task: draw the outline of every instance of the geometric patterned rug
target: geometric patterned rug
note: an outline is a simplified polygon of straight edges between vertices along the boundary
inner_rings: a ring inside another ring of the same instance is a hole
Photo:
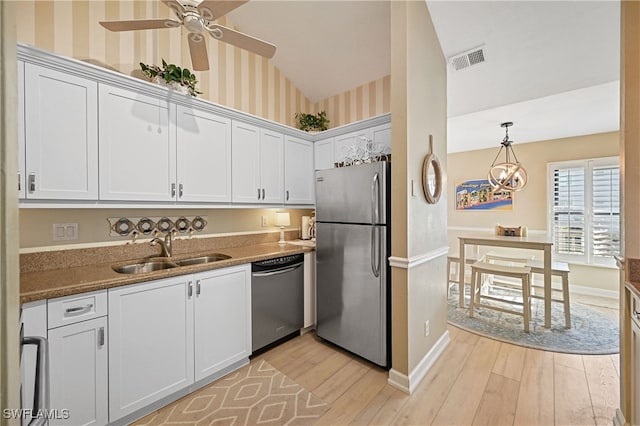
[[[448,300],[448,323],[473,333],[512,344],[554,352],[577,354],[619,354],[619,326],[617,322],[610,319],[603,314],[578,303],[571,303],[571,329],[565,329],[563,303],[552,303],[551,329],[544,328],[544,301],[539,299],[531,299],[532,313],[529,333],[524,332],[523,317],[490,309],[476,308],[474,312],[474,318],[469,317],[468,312],[469,301],[468,290],[465,295],[465,308],[458,308],[458,289],[452,288]],[[488,300],[483,303],[493,303]]]
[[[329,407],[329,405],[287,377],[265,361],[256,361],[169,405],[137,421],[134,425],[258,425],[297,425],[314,423]]]

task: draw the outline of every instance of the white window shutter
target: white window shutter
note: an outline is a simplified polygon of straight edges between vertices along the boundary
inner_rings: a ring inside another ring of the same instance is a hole
[[[554,194],[553,205],[553,232],[554,252],[561,254],[585,255],[585,171],[584,167],[554,168],[553,175],[553,190]]]
[[[604,166],[602,167],[594,167],[592,174],[592,225],[591,229],[592,243],[592,255],[596,257],[610,257],[620,253],[620,195],[619,166]]]

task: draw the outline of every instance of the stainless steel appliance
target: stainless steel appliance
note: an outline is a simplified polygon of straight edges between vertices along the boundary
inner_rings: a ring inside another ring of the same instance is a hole
[[[390,274],[388,263],[390,248],[390,166],[387,161],[318,171],[316,177],[317,331],[317,335],[383,367],[390,367]]]
[[[252,295],[252,351],[254,352],[293,333],[298,333],[303,326],[304,316],[304,254],[297,254],[252,263]]]

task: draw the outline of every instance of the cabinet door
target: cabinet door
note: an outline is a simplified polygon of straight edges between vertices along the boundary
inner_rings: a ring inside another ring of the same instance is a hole
[[[635,425],[640,425],[640,327],[639,323],[631,319],[631,361],[632,365],[631,370],[631,401],[633,401],[631,409],[631,415],[630,424]]]
[[[104,425],[108,423],[108,410],[107,344],[106,337],[107,317],[102,317],[52,329],[48,332],[50,360],[50,400],[51,408],[60,410],[67,409],[70,416],[66,419],[53,419],[49,421],[50,425]]]
[[[260,148],[260,153],[261,187],[264,191],[262,199],[262,203],[277,204],[282,204],[284,200],[284,182],[283,159],[283,134],[265,129],[261,129]]]
[[[314,142],[314,162],[315,170],[320,170],[329,169],[334,167],[334,138],[329,138]]]
[[[250,264],[241,266],[221,269],[194,275],[194,280],[196,284],[196,294],[194,306],[195,312],[195,381],[199,380],[212,374],[236,362],[247,358],[251,353],[251,325]]]
[[[335,162],[343,162],[347,156],[354,152],[355,147],[364,145],[365,141],[361,138],[371,139],[371,134],[370,129],[363,129],[363,130],[352,132],[334,137],[334,156]]]
[[[24,61],[17,61],[18,67],[17,74],[18,80],[17,84],[18,94],[17,98],[18,110],[17,109],[18,127],[17,131],[18,143],[18,194],[19,198],[24,199],[26,196],[25,153],[25,131],[24,127],[25,123],[24,104]]]
[[[232,121],[232,201],[244,203],[260,203],[262,198],[261,194],[260,177],[260,128],[242,122]]]
[[[285,146],[285,204],[314,204],[314,179],[313,156],[313,143],[296,138],[287,136]]]
[[[173,201],[176,195],[175,131],[170,130],[171,117],[175,118],[175,106],[168,101],[101,84],[100,89],[100,122],[99,126],[100,144],[99,162],[100,166],[100,200]]]
[[[316,256],[315,252],[304,253],[304,323],[303,325],[305,328],[315,326],[316,322]]]
[[[178,201],[203,202],[231,202],[231,120],[205,111],[196,110],[182,106],[178,106],[177,113],[177,165],[178,187]]]
[[[97,157],[98,153],[97,106],[97,82],[26,63],[25,68],[25,95],[24,99],[25,125],[27,189],[26,197],[30,199],[59,199],[96,200],[98,195]]]
[[[371,128],[371,138],[374,143],[383,145],[391,149],[391,123],[388,123],[376,126]]]
[[[191,275],[188,275],[117,288],[109,290],[109,417],[112,422],[179,390],[193,383],[194,374],[193,353],[193,308]]]
[[[21,358],[20,362],[21,374],[21,396],[22,408],[27,409],[34,409],[35,376],[37,361],[37,349],[35,345],[24,345],[21,350]],[[47,308],[46,299],[22,304],[20,313],[22,332],[24,337],[47,337]],[[23,426],[29,424],[31,417],[27,416],[22,422]]]

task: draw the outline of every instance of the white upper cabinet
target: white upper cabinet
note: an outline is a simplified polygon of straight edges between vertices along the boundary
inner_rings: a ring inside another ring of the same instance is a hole
[[[175,117],[175,105],[166,100],[140,94],[132,91],[100,84],[100,200],[173,201],[177,194],[175,153],[176,145],[175,132],[170,129],[170,117]]]
[[[26,199],[87,200],[97,200],[98,194],[97,164],[98,160],[98,136],[97,123],[98,119],[97,82],[28,63],[24,67],[24,123],[26,190]]]
[[[334,137],[316,141],[314,144],[314,166],[315,170],[320,170],[329,169],[334,167]]]
[[[18,141],[18,184],[19,198],[26,198],[25,152],[24,105],[24,61],[17,61],[18,68],[17,72],[18,82],[18,94],[17,98],[18,110],[17,109],[18,125],[17,133]]]
[[[373,141],[373,143],[382,145],[388,147],[389,153],[391,149],[391,123],[386,123],[379,125],[375,126],[370,129],[371,133],[370,137]]]
[[[314,143],[293,137],[287,136],[285,140],[285,204],[314,204]]]
[[[232,121],[232,201],[242,203],[260,203],[281,204],[283,200],[283,134],[257,127],[243,122]]]
[[[199,202],[231,202],[231,120],[202,110],[196,110],[182,106],[177,107],[177,169],[178,201]]]

